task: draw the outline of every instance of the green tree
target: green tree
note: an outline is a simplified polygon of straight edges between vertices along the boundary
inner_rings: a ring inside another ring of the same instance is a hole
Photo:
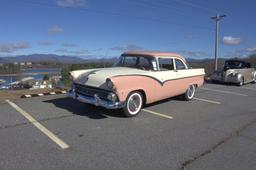
[[[43,76],[43,80],[49,80],[49,76],[50,75],[46,74]]]
[[[72,64],[70,70],[72,71],[81,69],[79,68],[81,67],[77,64]]]
[[[69,70],[67,68],[63,68],[61,72],[61,81],[62,81],[64,85],[68,85],[71,81],[69,77]]]

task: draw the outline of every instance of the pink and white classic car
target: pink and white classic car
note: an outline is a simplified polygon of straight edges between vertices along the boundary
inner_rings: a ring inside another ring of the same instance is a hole
[[[143,105],[179,95],[183,95],[184,100],[191,100],[195,94],[196,88],[203,85],[205,72],[204,69],[192,69],[188,67],[184,58],[179,55],[174,53],[152,52],[124,52],[121,56],[118,62],[111,68],[100,68],[74,71],[70,72],[73,82],[71,89],[68,93],[68,96],[78,100],[82,102],[91,104],[109,109],[118,109],[122,108],[125,116],[129,117],[137,115],[140,111]]]

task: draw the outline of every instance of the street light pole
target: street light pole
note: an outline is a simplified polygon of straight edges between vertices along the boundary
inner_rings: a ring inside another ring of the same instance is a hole
[[[217,16],[213,17],[210,18],[216,20],[216,26],[215,41],[215,69],[213,70],[217,71],[218,67],[218,41],[219,27],[219,22],[222,18],[226,16],[227,15],[222,15],[217,14],[215,15]]]

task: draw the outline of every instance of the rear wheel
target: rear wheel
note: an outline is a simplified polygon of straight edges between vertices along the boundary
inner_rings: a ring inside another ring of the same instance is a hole
[[[138,115],[142,107],[143,103],[143,98],[141,93],[137,91],[130,93],[126,100],[125,106],[124,106],[123,110],[124,114],[126,117],[130,117]]]
[[[195,85],[190,85],[187,90],[185,94],[184,95],[184,100],[188,101],[193,99],[194,95],[195,95],[196,87]]]

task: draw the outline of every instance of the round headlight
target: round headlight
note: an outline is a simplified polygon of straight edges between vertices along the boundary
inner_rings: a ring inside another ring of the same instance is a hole
[[[115,102],[117,99],[117,95],[114,93],[109,93],[107,97],[108,99],[109,100],[113,102]]]
[[[242,74],[238,73],[236,74],[238,79],[239,80],[241,81],[242,79]]]
[[[111,89],[115,86],[114,85],[113,82],[109,79],[107,79],[107,80],[106,84],[107,82],[107,87]]]

